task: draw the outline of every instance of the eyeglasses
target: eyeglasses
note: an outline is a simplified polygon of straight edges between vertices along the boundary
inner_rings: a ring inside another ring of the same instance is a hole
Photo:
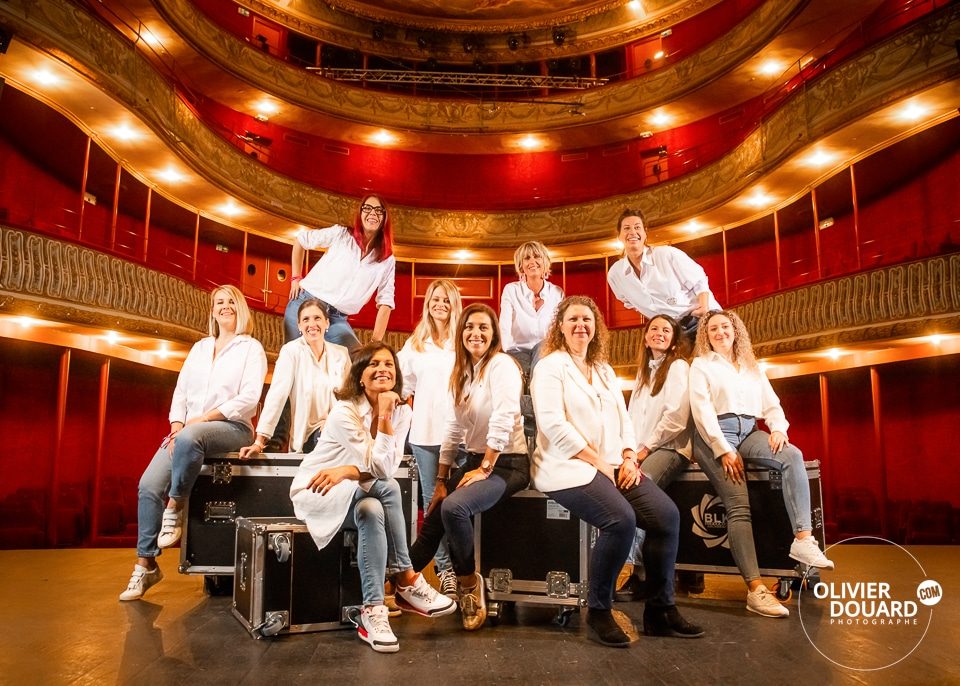
[[[376,215],[380,217],[385,216],[385,209],[380,206],[374,206],[367,204],[363,204],[360,209],[361,213],[366,214],[372,212]]]

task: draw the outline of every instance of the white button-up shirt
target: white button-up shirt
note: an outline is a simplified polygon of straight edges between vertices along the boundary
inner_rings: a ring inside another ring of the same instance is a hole
[[[291,485],[290,495],[293,502],[295,515],[305,523],[318,548],[324,548],[340,529],[358,488],[368,491],[375,479],[391,479],[402,461],[404,445],[410,421],[411,411],[407,405],[399,405],[392,414],[393,435],[378,432],[374,440],[370,434],[371,422],[377,421],[375,411],[364,396],[354,401],[337,401],[330,413],[317,445],[313,451],[305,456]],[[324,495],[309,489],[308,485],[317,471],[341,466],[355,466],[362,473],[370,474],[372,478],[362,481],[346,479],[335,485]]]
[[[530,350],[544,339],[553,320],[557,307],[564,297],[562,289],[546,280],[540,294],[544,301],[539,311],[533,306],[536,296],[523,280],[507,284],[501,295],[499,319],[503,351]]]
[[[360,248],[348,228],[338,225],[323,229],[303,229],[296,236],[303,249],[314,250],[322,248],[327,250],[317,263],[301,281],[301,287],[312,295],[348,315],[356,314],[368,301],[376,289],[376,304],[395,308],[395,258],[391,256],[378,262],[371,253],[363,256]]]
[[[462,444],[468,452],[484,454],[488,446],[499,453],[526,454],[526,443],[523,432],[520,403],[523,382],[521,372],[516,362],[505,353],[498,353],[490,359],[480,378],[475,378],[465,390],[463,403],[455,407],[447,422],[439,460],[440,464],[453,465],[458,451],[458,446]]]
[[[294,452],[300,452],[308,436],[314,431],[323,428],[330,410],[335,402],[334,391],[342,386],[345,374],[350,365],[350,358],[347,348],[325,341],[323,354],[318,362],[306,339],[301,337],[285,344],[280,350],[271,382],[257,426],[257,432],[271,437],[288,398],[291,406],[291,447]]]
[[[660,448],[674,450],[690,460],[691,452],[691,437],[688,425],[690,414],[690,407],[688,387],[689,379],[689,364],[681,359],[675,359],[668,370],[664,384],[656,396],[651,396],[651,384],[640,387],[638,374],[638,384],[633,390],[628,407],[628,412],[633,423],[639,449],[646,447],[652,452]]]
[[[690,369],[690,395],[691,411],[698,430],[717,458],[735,449],[724,438],[719,426],[718,416],[729,413],[754,417],[765,421],[770,431],[779,431],[785,434],[789,426],[778,398],[765,374],[758,368],[750,369],[742,364],[738,372],[734,365],[716,352],[711,351],[705,355],[695,358]]]
[[[200,340],[192,347],[181,369],[173,396],[169,417],[170,422],[181,422],[200,417],[215,408],[228,420],[242,422],[252,429],[252,418],[256,412],[267,370],[267,360],[260,342],[246,334],[234,336],[214,359],[215,337],[207,337]]]
[[[455,361],[451,335],[443,348],[435,344],[432,338],[426,341],[422,352],[415,350],[412,344],[412,339],[408,338],[398,355],[402,373],[404,398],[414,395],[413,417],[409,437],[410,444],[420,446],[440,446],[443,440],[446,420],[453,410],[452,398],[449,388],[450,379]]]
[[[641,270],[639,278],[628,258],[624,257],[612,265],[607,274],[607,281],[614,295],[628,308],[638,311],[649,319],[659,314],[666,314],[678,320],[682,318],[699,306],[698,294],[708,292],[708,309],[722,309],[709,289],[707,276],[701,266],[680,250],[671,246],[648,247],[644,250],[641,260]]]

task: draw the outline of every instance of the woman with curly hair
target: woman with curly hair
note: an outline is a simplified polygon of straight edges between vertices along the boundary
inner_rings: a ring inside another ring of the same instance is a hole
[[[685,637],[700,637],[704,631],[686,621],[675,607],[673,585],[679,534],[679,514],[675,503],[650,479],[645,479],[637,463],[636,440],[617,377],[607,360],[607,332],[602,316],[593,300],[583,296],[571,296],[561,302],[544,345],[545,354],[534,371],[532,386],[534,406],[538,420],[537,446],[532,464],[532,478],[536,487],[579,518],[600,529],[590,562],[587,626],[590,639],[613,647],[628,647],[629,639],[611,615],[616,577],[630,551],[637,525],[646,530],[647,583],[652,595],[644,608],[643,625],[645,634]]]
[[[748,587],[747,610],[764,616],[785,618],[790,613],[764,585],[760,576],[754,543],[744,464],[748,462],[777,470],[782,474],[783,496],[795,537],[790,548],[790,557],[810,567],[833,569],[835,564],[825,557],[812,533],[810,490],[801,452],[787,439],[788,423],[776,393],[755,359],[749,335],[741,319],[733,311],[711,311],[702,318],[697,334],[694,359],[690,373],[690,395],[691,411],[698,431],[694,439],[694,453],[699,465],[724,503],[732,555]],[[764,420],[771,433],[757,429],[757,419]]]

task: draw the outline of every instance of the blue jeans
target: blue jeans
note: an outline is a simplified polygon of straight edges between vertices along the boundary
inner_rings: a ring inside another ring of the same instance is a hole
[[[525,488],[529,481],[529,462],[526,454],[500,454],[493,471],[487,479],[473,483],[463,488],[456,488],[465,473],[479,467],[483,456],[477,453],[468,453],[465,462],[451,474],[447,482],[448,494],[440,506],[435,508],[425,520],[419,535],[410,550],[411,560],[416,571],[425,567],[434,556],[440,542],[446,533],[453,569],[458,576],[467,576],[476,572],[474,548],[474,534],[472,517],[476,514],[489,510],[502,500]]]
[[[440,446],[423,446],[411,444],[410,446],[416,462],[420,487],[423,511],[426,512],[434,493],[439,461]],[[441,571],[451,569],[452,566],[445,535],[438,544],[435,558],[437,569]]]
[[[642,470],[646,477],[650,478],[660,489],[664,489],[671,484],[678,474],[685,469],[689,461],[675,450],[659,448],[648,455],[642,464]],[[644,529],[638,527],[629,559],[637,566],[643,566],[642,549],[646,534]]]
[[[357,488],[350,510],[342,525],[343,529],[358,531],[357,558],[364,606],[382,605],[384,601],[384,585],[386,577],[412,568],[408,552],[400,486],[395,479],[376,480],[368,492]]]
[[[728,442],[741,455],[745,464],[756,464],[781,471],[784,503],[794,533],[812,530],[809,486],[801,452],[789,443],[774,455],[768,444],[769,434],[756,428],[756,420],[748,417],[734,416],[719,419],[720,428]],[[724,503],[731,552],[744,579],[749,582],[760,578],[753,535],[751,511],[746,483],[737,484],[725,477],[721,461],[713,456],[712,452],[696,431],[694,437],[694,450],[699,465]]]
[[[236,451],[249,444],[252,439],[251,428],[240,422],[220,420],[209,422],[202,422],[185,426],[176,436],[172,453],[165,445],[157,450],[141,477],[138,493],[138,534],[137,553],[139,557],[153,558],[161,554],[157,542],[162,523],[162,515],[169,497],[181,500],[188,497],[199,474],[205,456]]]
[[[345,346],[351,354],[358,347],[360,343],[348,321],[347,315],[341,312],[329,303],[326,303],[330,325],[326,332],[324,337],[326,341]],[[315,297],[302,288],[297,298],[289,301],[286,306],[284,316],[284,343],[288,342],[301,336],[298,326],[298,310],[302,302]]]

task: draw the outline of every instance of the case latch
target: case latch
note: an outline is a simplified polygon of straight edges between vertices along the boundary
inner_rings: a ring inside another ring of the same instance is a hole
[[[570,577],[567,572],[559,571],[549,571],[546,577],[546,593],[548,597],[557,598],[568,598],[570,589]]]
[[[236,503],[232,501],[208,501],[204,506],[204,523],[231,523],[235,521],[236,517]]]
[[[232,479],[232,465],[228,463],[224,464],[213,464],[212,479],[213,484],[229,484]]]
[[[513,578],[511,569],[490,569],[490,573],[491,590],[502,593],[511,593],[512,589],[512,582]]]

